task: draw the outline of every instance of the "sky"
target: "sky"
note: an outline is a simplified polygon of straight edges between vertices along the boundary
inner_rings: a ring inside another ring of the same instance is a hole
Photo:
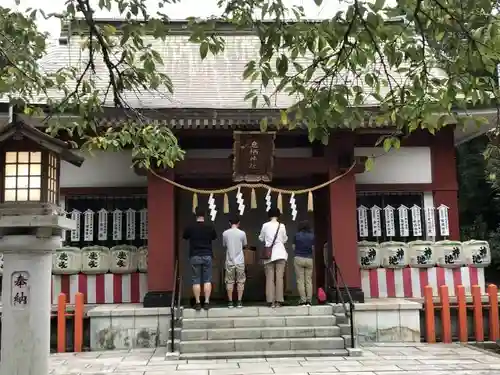
[[[170,4],[163,7],[162,12],[166,13],[171,19],[184,19],[188,17],[197,17],[204,18],[220,14],[221,12],[217,5],[217,0],[181,0],[180,4]],[[304,7],[307,19],[319,19],[330,18],[338,11],[347,7],[349,0],[324,0],[320,6],[316,5],[314,0],[284,0],[287,5],[300,5]],[[46,14],[60,11],[64,8],[65,0],[20,0],[20,6],[15,5],[15,0],[0,0],[1,6],[24,11],[29,8],[37,8],[43,3],[43,9]],[[38,23],[41,30],[49,32],[53,38],[58,38],[60,31],[60,22],[56,19],[44,20],[39,18]],[[120,17],[118,12],[97,11],[96,17],[101,18]],[[150,12],[157,9],[158,0],[145,0],[152,5]],[[97,0],[91,0],[91,4],[95,4],[97,9]]]

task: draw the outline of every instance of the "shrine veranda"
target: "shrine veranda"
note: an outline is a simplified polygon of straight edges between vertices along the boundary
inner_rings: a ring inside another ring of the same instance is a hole
[[[293,106],[295,98],[279,93],[271,109],[254,109],[243,99],[253,83],[235,78],[241,76],[246,62],[254,58],[260,46],[258,39],[250,32],[224,30],[225,48],[219,56],[200,60],[198,46],[188,42],[183,22],[172,22],[170,27],[179,29],[163,41],[151,38],[152,47],[159,51],[164,62],[164,72],[175,79],[175,92],[168,101],[163,94],[145,93],[139,98],[130,94],[129,104],[160,125],[171,127],[187,156],[172,169],[152,174],[132,168],[131,152],[92,152],[79,169],[62,161],[60,176],[61,205],[78,224],[77,230],[66,233],[65,248],[57,250],[53,257],[52,299],[55,304],[58,293],[66,293],[72,302],[76,291],[84,293],[86,304],[111,304],[144,303],[149,306],[169,306],[173,284],[176,253],[179,259],[183,298],[189,298],[189,273],[186,245],[181,238],[183,228],[193,219],[193,205],[205,207],[219,234],[228,226],[226,211],[239,212],[251,246],[259,248],[257,237],[269,206],[281,206],[288,233],[292,239],[300,220],[310,220],[316,234],[314,287],[324,285],[324,244],[329,243],[346,282],[357,300],[384,298],[421,298],[424,285],[432,285],[435,295],[440,285],[448,285],[450,294],[454,294],[456,285],[463,284],[470,293],[470,285],[479,284],[484,291],[484,267],[490,263],[489,245],[483,242],[459,243],[459,230],[455,146],[487,132],[496,124],[496,109],[470,110],[471,114],[485,117],[490,122],[479,127],[472,123],[459,129],[450,124],[434,135],[420,130],[402,140],[400,149],[387,152],[374,145],[381,136],[391,133],[392,129],[369,122],[354,130],[340,128],[332,132],[328,146],[309,142],[305,128],[259,135],[259,122],[264,117],[279,117],[279,109]],[[78,59],[82,37],[64,27],[59,42],[51,45],[41,66],[65,66]],[[248,252],[246,299],[264,301],[264,267],[253,262],[256,253]],[[214,298],[224,299],[223,270],[224,256],[220,238],[214,244]],[[119,110],[110,108],[97,119],[100,126],[118,125],[128,117]],[[243,188],[227,192],[219,189],[235,186],[239,181],[264,182],[273,188],[286,189],[282,194],[262,188]],[[286,277],[286,296],[297,295],[293,268],[289,262]],[[254,160],[250,151],[236,151],[248,140],[257,142],[262,151]],[[0,102],[0,123],[8,122],[9,105]],[[375,156],[374,169],[364,172],[363,157]],[[213,194],[194,193],[187,188],[212,190]],[[315,191],[309,189],[336,178],[338,179]],[[366,107],[376,110],[377,103],[367,102]],[[100,66],[95,74],[107,76]],[[290,261],[294,256],[292,247],[288,246]],[[298,189],[306,189],[303,193],[291,195]]]

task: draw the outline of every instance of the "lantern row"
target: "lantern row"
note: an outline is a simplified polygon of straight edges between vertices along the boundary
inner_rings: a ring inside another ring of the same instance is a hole
[[[436,222],[436,211],[438,219],[439,234],[444,237],[449,237],[449,209],[446,205],[441,205],[437,208],[431,207],[422,208],[416,205],[409,207],[402,205],[395,207],[388,205],[383,208],[375,205],[369,208],[362,205],[357,208],[358,233],[361,238],[370,237],[369,228],[369,220],[371,223],[371,236],[376,238],[381,237],[384,228],[386,237],[396,237],[396,225],[399,229],[399,237],[423,237],[425,232],[425,236],[430,237],[436,237],[437,233]],[[384,226],[382,226],[382,217],[383,215]],[[424,225],[422,225],[422,215],[424,220]],[[395,214],[397,210],[397,221]],[[411,219],[411,228],[410,225],[410,217]]]
[[[138,211],[133,209],[122,210],[116,209],[112,211],[101,209],[96,212],[92,210],[88,209],[83,212],[75,209],[68,213],[69,217],[76,222],[76,229],[69,231],[69,237],[66,230],[65,239],[71,242],[79,242],[82,240],[81,235],[82,224],[83,226],[83,242],[93,242],[96,234],[94,226],[95,220],[95,216],[97,213],[97,241],[108,241],[108,221],[111,215],[111,236],[113,241],[133,241],[138,238],[142,240],[147,240],[148,236],[148,210],[145,208]],[[139,216],[139,233],[136,233],[137,213]],[[125,220],[125,236],[123,236],[123,223]]]

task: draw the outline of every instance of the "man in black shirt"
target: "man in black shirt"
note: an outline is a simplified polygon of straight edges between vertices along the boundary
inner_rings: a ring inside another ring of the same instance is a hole
[[[205,222],[205,213],[201,208],[196,208],[196,222],[184,229],[183,239],[189,240],[189,254],[192,271],[192,287],[195,300],[195,309],[200,311],[201,307],[200,297],[201,291],[201,284],[203,284],[203,288],[205,300],[203,307],[208,310],[211,292],[212,268],[212,243],[217,237],[215,229],[213,225]]]

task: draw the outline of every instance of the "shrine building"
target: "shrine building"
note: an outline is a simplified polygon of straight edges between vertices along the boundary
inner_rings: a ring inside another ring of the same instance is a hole
[[[334,257],[356,301],[384,297],[422,298],[423,286],[432,285],[436,294],[439,285],[448,285],[451,295],[460,283],[470,292],[470,285],[479,284],[484,289],[484,268],[490,261],[488,244],[481,241],[461,243],[459,233],[458,189],[455,154],[456,146],[486,132],[496,125],[496,109],[483,109],[470,112],[487,118],[491,125],[460,127],[449,125],[432,135],[426,131],[416,131],[402,141],[400,149],[387,152],[374,145],[380,137],[393,131],[389,126],[367,123],[355,129],[340,125],[333,129],[327,147],[318,142],[309,143],[307,129],[258,131],[262,117],[279,117],[279,111],[292,105],[295,99],[282,93],[271,108],[254,108],[243,98],[250,89],[259,89],[259,83],[241,79],[245,64],[258,56],[259,40],[251,33],[222,27],[226,48],[216,57],[210,55],[202,62],[198,45],[190,43],[182,22],[172,22],[172,31],[165,41],[151,39],[152,46],[161,54],[164,64],[161,68],[173,81],[174,95],[163,92],[143,92],[140,97],[133,93],[125,95],[127,102],[158,125],[170,127],[186,152],[185,158],[172,169],[151,173],[132,168],[131,151],[81,153],[86,158],[80,169],[62,160],[60,174],[60,202],[70,217],[78,222],[77,229],[66,233],[65,246],[53,255],[53,303],[61,291],[73,298],[75,291],[83,292],[87,304],[143,303],[147,306],[169,306],[175,281],[174,274],[178,263],[184,299],[191,295],[187,244],[182,240],[182,230],[194,219],[193,207],[206,207],[207,220],[212,220],[220,237],[214,242],[213,299],[224,299],[222,232],[229,226],[228,213],[238,213],[251,249],[259,249],[258,235],[269,207],[280,207],[290,240],[295,234],[299,220],[310,220],[316,234],[314,281],[317,287],[325,285],[325,268]],[[3,156],[18,168],[4,167],[1,189],[4,200],[19,199],[30,188],[21,181],[37,173],[28,155],[20,152]],[[59,40],[51,45],[42,65],[49,71],[81,63],[87,58],[80,46],[82,39],[67,28]],[[249,301],[264,301],[264,271],[252,251],[248,249],[246,297]],[[115,126],[126,120],[126,114],[110,107],[99,119],[100,126]],[[290,299],[297,295],[293,268],[289,263],[286,275],[286,296]],[[5,101],[0,106],[0,124],[9,123],[9,107]],[[365,172],[364,158],[375,156],[374,168]],[[19,114],[18,118],[28,124],[37,124],[39,120]],[[240,183],[263,183],[268,187],[234,187]],[[107,76],[103,64],[97,64],[97,75]],[[366,103],[367,110],[376,110],[377,102]],[[290,242],[287,247],[291,261],[294,255]]]

